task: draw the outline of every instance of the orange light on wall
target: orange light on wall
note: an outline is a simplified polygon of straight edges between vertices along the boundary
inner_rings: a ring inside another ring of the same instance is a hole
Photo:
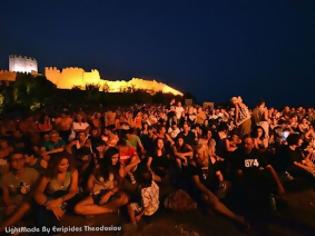
[[[117,92],[121,92],[130,88],[137,90],[144,90],[149,91],[155,93],[160,92],[165,93],[169,93],[175,95],[183,96],[183,93],[163,83],[152,80],[146,80],[139,78],[133,78],[128,81],[120,80],[122,81],[113,81],[105,80],[101,79],[98,70],[94,69],[90,72],[86,72],[81,68],[75,67],[65,68],[61,71],[55,67],[45,67],[45,75],[47,79],[56,84],[57,88],[64,89],[70,89],[74,87],[79,87],[85,90],[85,86],[92,84],[99,86],[100,92],[105,85],[108,89],[108,91],[113,93]]]

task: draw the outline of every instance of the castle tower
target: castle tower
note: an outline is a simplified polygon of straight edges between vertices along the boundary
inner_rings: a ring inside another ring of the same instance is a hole
[[[15,72],[30,73],[34,72],[37,73],[38,71],[38,67],[37,60],[33,58],[29,57],[14,55],[10,55],[9,58],[9,71]]]

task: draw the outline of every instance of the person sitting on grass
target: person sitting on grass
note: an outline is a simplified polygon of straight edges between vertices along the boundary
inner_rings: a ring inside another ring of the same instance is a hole
[[[4,230],[5,227],[12,226],[22,219],[25,215],[31,208],[31,197],[32,191],[39,177],[39,173],[35,169],[31,168],[25,167],[25,157],[22,152],[14,151],[9,157],[10,172],[3,176],[1,183],[2,193],[2,197],[5,204],[5,212],[7,219],[1,224],[0,228],[0,232]]]
[[[149,154],[147,161],[147,166],[152,173],[153,177],[153,178],[156,182],[160,182],[166,177],[170,164],[170,157],[165,148],[164,144],[164,140],[160,138],[157,138],[155,145],[155,147],[153,152]]]
[[[157,212],[159,208],[159,188],[157,184],[153,181],[151,172],[146,166],[140,171],[139,172],[139,177],[137,180],[139,184],[139,195],[140,200],[137,202],[130,202],[127,207],[128,209],[128,214],[130,218],[131,223],[136,224],[140,221],[143,216],[151,216]]]
[[[132,184],[136,184],[136,181],[134,175],[135,170],[136,172],[137,167],[140,162],[140,159],[136,151],[132,146],[128,145],[127,141],[124,139],[120,139],[118,143],[119,156],[120,166],[123,167],[125,177],[127,174],[130,178]]]
[[[77,201],[78,187],[78,177],[79,175],[78,170],[73,167],[72,157],[68,153],[64,152],[63,153],[59,153],[52,157],[49,162],[49,166],[46,173],[41,178],[37,187],[35,191],[34,198],[36,203],[35,208],[36,213],[35,220],[36,226],[40,227],[44,226],[49,227],[55,226],[59,226],[61,222],[59,222],[64,215],[66,211],[72,211],[74,206]]]
[[[213,192],[213,187],[217,173],[214,167],[211,163],[206,145],[197,145],[194,159],[190,161],[189,169],[187,170],[192,181],[191,180],[192,185],[187,189],[193,197],[201,203],[203,203],[211,209],[223,215],[237,223],[246,229],[249,229],[249,225],[243,216],[238,215],[225,206]]]
[[[119,155],[118,150],[114,148],[110,148],[107,152],[106,158],[103,158],[92,174],[88,177],[87,189],[91,195],[81,201],[76,205],[74,209],[76,214],[83,215],[95,215],[115,212],[117,210],[122,206],[128,204],[128,197],[125,193],[121,191],[119,186],[120,182],[119,168],[117,165],[119,159]],[[107,153],[110,152],[111,156]]]
[[[181,169],[184,167],[182,166],[187,166],[189,161],[193,156],[193,150],[191,146],[189,144],[185,143],[185,140],[183,136],[182,135],[178,135],[177,138],[176,143],[173,147],[173,151],[176,161],[177,166]]]
[[[58,132],[54,130],[49,133],[49,140],[43,143],[43,147],[46,153],[47,154],[49,155],[62,152],[65,150],[65,141],[60,137]]]

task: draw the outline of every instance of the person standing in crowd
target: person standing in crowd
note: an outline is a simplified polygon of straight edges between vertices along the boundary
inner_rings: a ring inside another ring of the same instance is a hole
[[[265,136],[268,137],[269,135],[269,130],[268,113],[268,109],[266,106],[265,101],[261,100],[254,109],[252,113],[252,116],[254,124],[263,128],[265,133]]]
[[[235,107],[235,122],[237,127],[238,127],[240,135],[242,136],[249,135],[251,132],[251,116],[248,108],[243,102],[242,98],[240,97],[234,97],[231,99],[232,105],[236,106]]]

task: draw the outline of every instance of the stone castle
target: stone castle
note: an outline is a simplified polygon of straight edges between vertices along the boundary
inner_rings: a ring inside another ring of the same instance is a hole
[[[160,92],[165,93],[170,93],[174,95],[182,96],[182,93],[163,83],[158,82],[154,80],[144,80],[140,78],[133,78],[129,81],[119,80],[115,81],[105,80],[101,79],[98,70],[94,69],[87,73],[84,69],[76,67],[65,68],[60,70],[55,67],[45,67],[45,77],[57,86],[57,88],[66,89],[70,89],[74,87],[79,87],[85,89],[85,85],[95,85],[99,86],[100,90],[103,90],[105,86],[108,92],[121,92],[129,89],[140,90],[145,90],[152,93]]]
[[[98,69],[93,69],[90,71],[85,71],[84,69],[77,67],[72,67],[64,68],[60,70],[55,67],[45,67],[44,73],[47,79],[56,85],[60,89],[71,89],[76,87],[84,90],[87,85],[94,85],[98,86],[100,91],[113,92],[121,92],[133,90],[144,90],[153,94],[158,92],[169,93],[176,95],[183,96],[183,93],[163,83],[152,80],[146,80],[139,78],[133,78],[128,81],[123,80],[121,81],[113,81],[101,79]],[[9,83],[15,81],[17,73],[28,73],[37,74],[38,70],[37,67],[37,61],[33,58],[18,56],[9,56],[9,71],[5,70],[0,70],[0,83]]]

